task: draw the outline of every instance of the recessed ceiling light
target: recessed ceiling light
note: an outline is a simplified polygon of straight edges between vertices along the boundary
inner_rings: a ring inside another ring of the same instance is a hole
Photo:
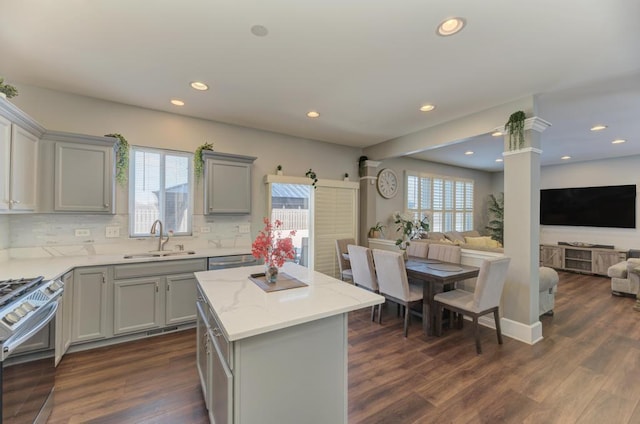
[[[598,131],[606,129],[608,127],[605,125],[596,125],[592,127],[589,129],[592,131]]]
[[[566,155],[561,157],[562,160],[566,160],[571,159],[571,156]]]
[[[494,131],[491,135],[494,137],[498,137],[503,135],[504,134],[500,131]]]
[[[426,104],[422,106],[421,106],[419,110],[423,112],[427,112],[432,111],[436,108],[436,106],[431,104]]]
[[[448,36],[453,35],[457,33],[463,29],[466,24],[466,19],[458,17],[449,18],[440,23],[437,28],[436,33],[441,36]]]
[[[612,141],[612,144],[621,144],[626,142],[626,140],[622,139],[617,139]]]
[[[463,154],[468,155],[472,155],[475,153],[472,151],[467,151]]]
[[[268,29],[265,27],[261,25],[255,25],[251,27],[251,33],[256,36],[261,37],[268,35]]]
[[[196,81],[190,83],[191,87],[195,89],[201,91],[205,91],[209,89],[208,85],[202,82]]]
[[[502,158],[498,158],[494,161],[497,162],[503,162],[503,159]]]
[[[184,106],[184,101],[177,99],[172,99],[171,102],[173,105],[178,106]]]
[[[310,118],[317,118],[321,115],[316,111],[311,111],[307,113],[307,116]]]

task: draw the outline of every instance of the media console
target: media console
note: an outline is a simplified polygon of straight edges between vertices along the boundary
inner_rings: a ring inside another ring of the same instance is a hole
[[[595,245],[591,247],[579,246],[558,243],[557,245],[540,245],[540,265],[562,270],[601,275],[606,276],[609,267],[627,259],[627,251],[616,249],[611,246],[605,245]]]

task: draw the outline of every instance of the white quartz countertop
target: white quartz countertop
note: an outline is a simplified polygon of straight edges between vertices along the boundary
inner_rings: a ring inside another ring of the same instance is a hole
[[[257,266],[198,272],[194,273],[228,340],[233,341],[308,322],[383,303],[384,297],[293,263],[285,263],[282,271],[305,283],[309,286],[272,292],[265,292],[248,278],[250,274],[264,272],[264,266]]]
[[[158,257],[140,257],[125,259],[123,255],[134,253],[145,253],[124,251],[117,254],[104,254],[73,256],[58,256],[21,259],[10,259],[0,262],[0,280],[23,278],[30,278],[42,275],[46,279],[51,279],[59,277],[76,267],[126,264],[146,262],[171,261],[245,254],[251,254],[250,248],[211,248],[195,250],[195,254]]]

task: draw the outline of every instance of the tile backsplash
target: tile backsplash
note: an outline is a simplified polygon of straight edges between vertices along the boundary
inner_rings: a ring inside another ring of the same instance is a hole
[[[14,215],[0,215],[0,249],[23,250],[27,248],[39,247],[48,250],[53,249],[57,251],[77,251],[81,254],[92,254],[96,248],[100,250],[122,244],[124,248],[134,248],[144,244],[153,245],[155,238],[130,238],[128,234],[128,214],[114,215],[18,214]],[[194,215],[192,225],[193,231],[191,236],[179,236],[171,237],[167,247],[183,244],[187,249],[206,248],[248,247],[252,244],[251,232],[240,232],[240,226],[245,227],[251,223],[250,216],[222,216],[210,217],[202,215]],[[106,227],[119,227],[120,237],[106,238]],[[76,230],[81,230],[90,235],[76,236]]]

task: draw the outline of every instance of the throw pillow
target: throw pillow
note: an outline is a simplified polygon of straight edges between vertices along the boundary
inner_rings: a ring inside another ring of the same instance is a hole
[[[465,239],[463,235],[459,232],[455,231],[450,231],[445,233],[444,232],[445,237],[452,241],[455,244],[463,244],[465,243]]]
[[[446,239],[445,234],[441,232],[428,232],[427,235],[428,235],[428,239],[433,240],[442,240]]]
[[[487,242],[485,237],[465,237],[465,243],[471,246],[483,247],[487,247]]]

